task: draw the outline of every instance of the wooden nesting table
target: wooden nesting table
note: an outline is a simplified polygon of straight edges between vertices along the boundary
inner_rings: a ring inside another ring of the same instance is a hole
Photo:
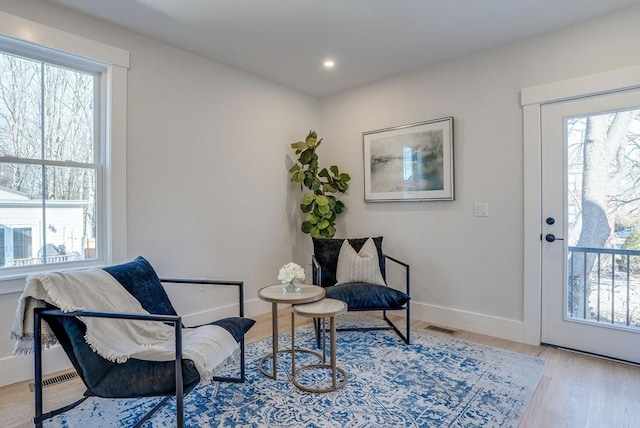
[[[295,386],[304,391],[317,393],[332,392],[344,386],[347,380],[347,373],[341,368],[337,367],[336,362],[336,324],[335,317],[347,312],[347,304],[340,300],[326,298],[315,302],[306,304],[292,306],[291,317],[291,346],[293,350],[291,367],[292,371],[292,382]],[[295,348],[295,315],[317,319],[322,319],[322,326],[319,332],[322,336],[323,340],[323,344],[322,363],[306,365],[296,370],[295,365],[295,354],[300,351]],[[298,380],[298,374],[304,371],[314,369],[330,369],[332,378],[330,387],[311,387],[300,384]],[[325,320],[330,319],[330,365],[326,361],[327,352],[326,345],[326,337]],[[338,371],[341,375],[341,379],[338,380]]]
[[[265,287],[259,290],[258,297],[262,300],[272,303],[272,352],[263,356],[259,362],[259,370],[266,376],[273,379],[277,379],[277,358],[279,353],[291,353],[292,349],[279,349],[278,342],[278,304],[289,304],[294,305],[315,302],[324,298],[325,294],[324,288],[318,286],[306,284],[300,284],[300,292],[288,293],[283,292],[283,284],[278,284]],[[270,358],[272,359],[272,370],[270,374],[263,366],[265,361]],[[308,350],[299,349],[295,352],[304,352],[313,354],[321,357],[318,353]]]

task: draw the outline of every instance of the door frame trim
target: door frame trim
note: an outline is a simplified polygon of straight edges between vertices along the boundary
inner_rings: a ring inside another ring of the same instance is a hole
[[[523,304],[524,342],[536,345],[541,344],[542,241],[541,242],[542,223],[541,122],[541,106],[546,104],[625,90],[640,88],[640,65],[633,66],[541,85],[521,89],[521,105],[523,109],[523,125],[524,225],[523,235],[524,257],[524,277]]]

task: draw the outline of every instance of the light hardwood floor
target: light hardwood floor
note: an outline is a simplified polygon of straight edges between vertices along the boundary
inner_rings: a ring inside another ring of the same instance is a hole
[[[543,358],[548,362],[547,369],[521,421],[520,428],[590,427],[595,428],[640,428],[640,367],[609,361],[553,348],[528,345],[463,331],[455,331],[452,336],[465,340]],[[33,395],[28,386],[30,382],[27,381],[0,388],[0,428],[23,428],[32,426],[31,420],[33,413]],[[80,380],[73,380],[45,388],[45,405],[50,409],[69,403],[80,397],[84,389]],[[271,320],[269,315],[256,317],[257,323],[247,335],[247,343],[271,336]],[[279,312],[279,328],[284,331],[290,327],[290,317],[288,309]],[[412,322],[413,328],[427,328],[428,324],[421,321]],[[297,323],[304,324],[303,318],[297,318]]]

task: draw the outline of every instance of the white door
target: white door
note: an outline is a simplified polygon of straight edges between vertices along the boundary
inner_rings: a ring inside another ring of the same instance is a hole
[[[640,90],[634,90],[543,105],[541,109],[542,159],[542,291],[541,336],[544,343],[633,362],[640,363]]]

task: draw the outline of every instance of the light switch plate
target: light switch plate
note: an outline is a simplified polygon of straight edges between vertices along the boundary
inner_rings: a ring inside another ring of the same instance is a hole
[[[483,203],[474,203],[474,216],[477,217],[488,217],[489,215],[489,207],[488,203],[481,202]]]

